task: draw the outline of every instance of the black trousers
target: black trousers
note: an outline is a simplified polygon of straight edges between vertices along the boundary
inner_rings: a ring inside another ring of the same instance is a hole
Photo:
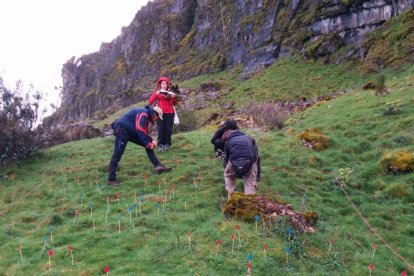
[[[174,122],[174,114],[167,113],[163,113],[163,120],[159,120],[157,121],[158,139],[158,144],[161,145],[166,145],[171,146],[172,144],[171,142],[172,130]]]
[[[117,127],[114,129],[115,141],[114,150],[110,161],[109,168],[109,173],[108,180],[116,180],[116,170],[127,145],[128,141],[133,143],[145,147],[139,140],[135,138],[125,129],[121,127]],[[160,163],[153,150],[154,149],[145,148],[147,155],[154,167],[160,164]]]

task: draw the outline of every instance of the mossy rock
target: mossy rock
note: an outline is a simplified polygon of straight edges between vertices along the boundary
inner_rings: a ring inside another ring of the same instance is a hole
[[[321,130],[313,128],[309,128],[311,129],[307,129],[303,130],[299,136],[300,139],[304,142],[305,146],[306,146],[313,149],[317,151],[320,151],[325,149],[329,147],[329,139]]]
[[[380,162],[380,165],[383,170],[387,172],[396,173],[405,173],[414,171],[414,153],[407,150],[401,150],[399,151],[393,152],[389,152],[385,154]]]
[[[291,226],[300,232],[314,233],[314,227],[318,219],[318,214],[312,211],[308,211],[304,213],[296,212],[294,211],[292,206],[288,204],[281,199],[275,196],[253,195],[247,195],[237,192],[233,192],[224,207],[223,211],[226,217],[233,217],[248,222],[254,222],[256,217],[259,216],[261,221],[273,224],[279,217],[287,217]]]

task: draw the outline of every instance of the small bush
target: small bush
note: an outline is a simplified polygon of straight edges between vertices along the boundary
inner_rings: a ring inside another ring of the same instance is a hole
[[[383,114],[386,115],[392,115],[399,114],[403,113],[404,110],[403,105],[400,100],[396,100],[388,102],[387,101],[385,109]]]
[[[253,118],[254,122],[261,127],[269,127],[270,129],[279,128],[279,129],[283,128],[288,115],[282,108],[273,103],[254,103],[240,109],[240,112],[244,115],[246,115]]]
[[[351,168],[347,167],[345,168],[341,168],[335,172],[334,178],[332,182],[335,186],[339,186],[342,188],[346,188],[348,184],[349,184],[351,180],[351,176],[353,171]]]
[[[386,88],[385,85],[385,75],[381,74],[380,74],[377,79],[377,81],[375,85],[376,92],[379,94],[382,94]]]
[[[179,118],[179,124],[174,126],[173,131],[175,133],[190,131],[195,130],[197,126],[197,119],[193,111],[183,110],[177,110],[177,114]]]

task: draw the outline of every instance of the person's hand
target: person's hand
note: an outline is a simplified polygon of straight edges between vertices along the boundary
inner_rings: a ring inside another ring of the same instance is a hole
[[[176,94],[172,92],[170,94],[172,98],[175,98],[176,96]]]
[[[157,142],[156,141],[152,141],[150,144],[149,148],[151,149],[155,149],[153,148],[157,147]]]

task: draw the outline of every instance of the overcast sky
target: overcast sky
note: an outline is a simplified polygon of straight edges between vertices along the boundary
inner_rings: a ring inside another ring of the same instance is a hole
[[[0,0],[0,75],[3,79],[7,87],[12,88],[17,80],[22,80],[25,88],[32,84],[36,89],[48,94],[48,101],[56,103],[57,99],[57,92],[54,87],[62,86],[61,71],[63,64],[73,56],[77,57],[98,51],[102,42],[110,42],[121,34],[121,28],[130,24],[138,10],[149,2],[148,0]]]

